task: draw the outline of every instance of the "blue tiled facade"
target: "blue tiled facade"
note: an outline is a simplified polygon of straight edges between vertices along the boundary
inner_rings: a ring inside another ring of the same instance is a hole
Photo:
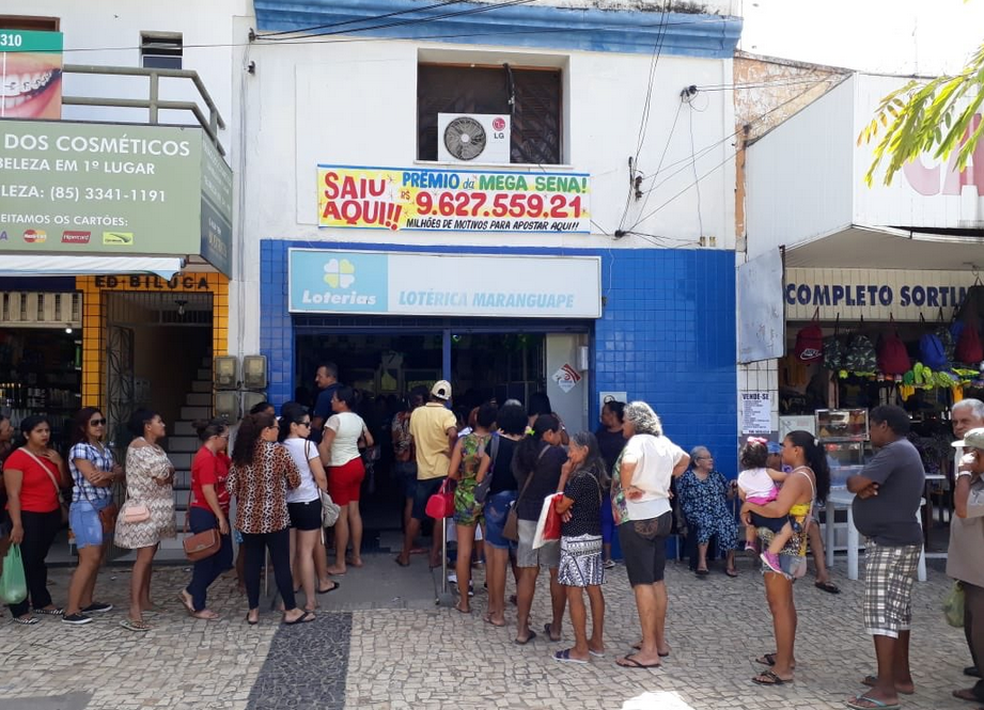
[[[597,418],[597,391],[628,391],[630,398],[648,401],[661,416],[667,435],[686,449],[701,443],[719,454],[718,466],[727,477],[736,476],[737,427],[736,320],[734,252],[715,250],[645,249],[593,250],[510,248],[508,253],[534,255],[596,255],[602,258],[603,316],[595,322],[593,335],[592,394],[589,398],[592,422]],[[504,250],[497,248],[459,247],[416,247],[355,243],[302,243],[284,240],[261,241],[261,350],[270,364],[269,400],[279,405],[293,396],[294,326],[287,304],[287,249],[292,246],[319,247],[348,250],[449,252],[497,255]]]

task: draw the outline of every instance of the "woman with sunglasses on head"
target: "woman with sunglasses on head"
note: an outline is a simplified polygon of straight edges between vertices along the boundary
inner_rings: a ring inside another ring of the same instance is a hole
[[[324,594],[338,589],[338,583],[332,581],[322,587],[317,577],[315,558],[317,554],[324,555],[324,548],[319,546],[322,527],[320,490],[327,492],[327,479],[317,446],[308,439],[311,427],[311,418],[306,408],[295,402],[289,402],[283,405],[280,421],[280,439],[290,454],[300,473],[301,486],[288,492],[287,502],[290,521],[290,555],[295,589],[299,586],[303,589],[306,601],[305,610],[312,611],[317,607],[315,593]]]
[[[133,632],[146,632],[151,628],[143,620],[143,613],[155,610],[150,598],[153,559],[162,539],[175,537],[173,482],[175,470],[166,453],[159,443],[166,435],[166,426],[158,413],[145,409],[139,409],[131,416],[128,427],[135,437],[127,448],[125,474],[127,500],[121,508],[116,528],[115,544],[120,547],[137,551],[131,578],[131,600],[128,618],[121,622],[121,626]]]
[[[12,524],[10,543],[20,545],[29,596],[18,604],[9,605],[14,621],[21,624],[36,624],[40,620],[31,614],[61,616],[64,610],[53,606],[47,587],[47,570],[45,558],[63,522],[60,501],[60,489],[67,482],[62,458],[50,445],[50,424],[45,416],[33,415],[22,419],[20,426],[26,444],[11,453],[4,463],[4,478],[8,499],[7,508]]]
[[[227,486],[237,500],[236,529],[242,533],[245,552],[245,579],[249,606],[246,622],[251,625],[258,624],[260,579],[267,549],[274,568],[276,584],[284,604],[283,623],[290,625],[314,621],[315,614],[297,608],[290,566],[289,535],[290,520],[287,504],[288,491],[296,489],[301,485],[301,476],[288,450],[278,442],[279,424],[272,414],[260,413],[244,417],[238,428]]]
[[[73,483],[72,500],[69,517],[70,526],[75,536],[75,543],[78,554],[78,564],[70,583],[67,608],[62,619],[63,623],[81,625],[92,621],[91,614],[109,612],[113,608],[112,604],[93,602],[93,595],[99,568],[104,560],[107,545],[100,513],[113,503],[113,483],[122,477],[122,468],[115,463],[111,449],[103,442],[106,431],[106,418],[97,407],[85,407],[76,414],[68,463]]]
[[[188,512],[188,524],[193,535],[212,529],[219,529],[221,544],[217,553],[194,562],[192,580],[178,595],[190,616],[206,620],[217,620],[221,617],[215,612],[207,608],[207,591],[212,582],[223,572],[232,567],[232,543],[228,519],[230,506],[230,496],[226,486],[230,464],[227,450],[230,432],[226,420],[217,418],[210,420],[199,420],[192,423],[202,443],[192,462],[191,477],[192,496]]]

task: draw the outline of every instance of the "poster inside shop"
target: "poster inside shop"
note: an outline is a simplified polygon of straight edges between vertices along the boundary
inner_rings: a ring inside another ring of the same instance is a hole
[[[59,32],[13,30],[0,28],[0,118],[60,119],[62,104],[62,65],[63,35]]]
[[[582,173],[530,173],[441,169],[396,168],[318,165],[319,227],[378,229],[397,231],[446,231],[590,233],[590,177]]]
[[[771,403],[772,393],[768,391],[741,392],[741,434],[770,434],[772,430],[771,419]]]

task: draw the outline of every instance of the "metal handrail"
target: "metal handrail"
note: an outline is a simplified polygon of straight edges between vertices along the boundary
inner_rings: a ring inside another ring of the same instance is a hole
[[[196,71],[171,69],[67,64],[62,67],[63,73],[147,77],[150,81],[149,99],[103,98],[67,96],[62,97],[62,104],[103,107],[140,108],[149,109],[149,124],[157,126],[159,110],[183,110],[191,112],[209,137],[220,154],[224,156],[225,152],[218,138],[218,131],[226,129],[226,125],[204,84]],[[186,101],[168,101],[159,99],[159,79],[166,78],[191,79],[209,111],[207,120],[196,102]]]

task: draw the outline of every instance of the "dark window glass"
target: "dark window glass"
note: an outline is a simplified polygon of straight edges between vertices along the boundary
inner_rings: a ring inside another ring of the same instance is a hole
[[[556,164],[561,162],[562,109],[561,92],[561,75],[559,70],[545,70],[490,68],[479,68],[421,64],[418,69],[418,160],[438,160],[438,113],[511,113],[511,163]],[[511,90],[516,104],[510,109]]]

